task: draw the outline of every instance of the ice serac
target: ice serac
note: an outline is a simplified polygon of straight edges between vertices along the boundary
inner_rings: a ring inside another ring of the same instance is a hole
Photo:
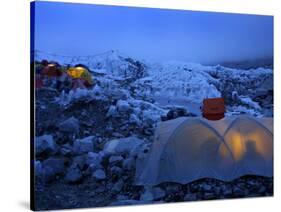
[[[150,64],[148,67],[149,78],[139,80],[139,83],[148,84],[151,86],[149,91],[151,95],[155,97],[156,101],[162,102],[173,103],[183,104],[185,102],[201,103],[204,98],[219,97],[222,95],[215,86],[219,81],[212,77],[205,71],[212,68],[210,67],[194,63],[186,63],[173,61],[160,64]]]

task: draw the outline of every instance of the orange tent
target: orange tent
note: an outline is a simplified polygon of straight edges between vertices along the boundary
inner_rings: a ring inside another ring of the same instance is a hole
[[[62,75],[62,72],[61,72],[56,64],[51,64],[53,63],[49,64],[42,70],[42,75],[48,76],[51,77],[58,77]]]
[[[203,100],[203,107],[202,109],[203,117],[209,120],[218,120],[224,118],[225,109],[225,105],[224,100],[223,98],[209,98]]]

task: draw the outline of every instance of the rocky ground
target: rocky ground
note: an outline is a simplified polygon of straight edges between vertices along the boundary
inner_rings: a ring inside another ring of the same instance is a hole
[[[132,70],[134,78],[118,78],[111,76],[96,76],[94,87],[88,90],[78,90],[67,93],[62,89],[47,87],[36,89],[36,137],[35,148],[36,158],[34,162],[36,178],[35,183],[36,210],[71,208],[92,207],[156,203],[247,197],[273,196],[273,179],[256,176],[245,176],[230,182],[224,182],[213,179],[201,179],[185,185],[173,183],[163,183],[159,185],[150,187],[144,186],[137,186],[134,182],[137,159],[146,155],[149,151],[153,140],[154,130],[157,122],[173,119],[182,116],[197,116],[185,108],[171,105],[162,107],[154,103],[153,97],[147,94],[147,90],[154,90],[153,85],[138,82],[139,72],[144,74],[145,66],[130,60],[130,65],[128,70]],[[265,107],[269,112],[269,116],[272,116],[273,100],[273,93],[270,88],[250,93],[252,100],[242,95],[246,88],[251,83],[247,81],[238,83],[239,78],[230,83],[226,80],[230,77],[218,71],[210,73],[214,78],[218,77],[220,84],[216,85],[226,99],[229,115],[232,111],[238,111],[237,107],[241,107],[247,113],[254,111],[253,115],[260,115]],[[234,90],[238,90],[239,95],[229,92]],[[260,104],[255,104],[252,99]]]
[[[166,111],[156,107],[148,102],[127,99],[117,100],[112,95],[110,99],[93,96],[75,98],[66,105],[58,102],[59,93],[52,89],[43,89],[37,90],[37,105],[36,116],[37,120],[36,131],[37,135],[36,142],[36,159],[35,164],[36,180],[35,193],[37,210],[50,209],[92,207],[171,202],[246,197],[273,196],[273,179],[255,176],[246,176],[230,182],[224,182],[212,179],[203,179],[184,185],[173,183],[165,183],[152,187],[136,186],[134,182],[136,162],[137,157],[148,152],[153,138],[154,124],[158,119],[166,120],[175,118],[179,116],[195,116],[180,108],[174,108]]]
[[[189,201],[224,199],[235,198],[273,196],[273,179],[269,178],[254,176],[245,176],[230,182],[225,182],[213,179],[203,179],[184,185],[173,183],[165,183],[152,187],[135,186],[132,181],[117,180],[115,184],[106,180],[95,180],[91,177],[87,177],[82,182],[74,184],[65,183],[65,180],[56,180],[52,183],[45,185],[38,180],[36,186],[37,204],[39,210],[66,208],[82,208],[93,207],[116,206],[125,205],[146,204],[167,203]]]

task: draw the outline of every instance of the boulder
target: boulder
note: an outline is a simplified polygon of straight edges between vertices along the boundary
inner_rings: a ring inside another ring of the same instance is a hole
[[[59,124],[59,127],[60,131],[73,134],[78,134],[79,132],[80,127],[79,124],[79,120],[72,116],[73,117],[71,117]]]
[[[234,186],[232,189],[233,196],[234,195],[240,197],[244,196],[245,194],[245,189],[243,189],[237,186]]]
[[[113,117],[117,117],[118,115],[117,108],[115,107],[117,106],[111,105],[108,110],[107,114],[106,115],[107,118]]]
[[[173,119],[184,116],[188,116],[188,113],[186,109],[184,108],[180,108],[174,107],[176,108],[172,108],[168,111],[167,116],[168,120]]]
[[[171,184],[167,186],[166,187],[165,189],[168,194],[172,194],[177,192],[181,190],[181,186],[178,184]],[[195,187],[195,186],[190,185],[192,186],[192,190],[197,190]]]
[[[82,179],[82,175],[81,170],[77,167],[73,166],[69,168],[66,174],[65,178],[66,182],[73,183],[78,182]]]
[[[90,166],[91,170],[93,171],[97,169],[102,167],[101,163],[102,161],[103,155],[98,153],[90,152],[89,152],[86,157],[86,164]]]
[[[90,152],[92,152],[94,148],[93,142],[94,136],[90,136],[82,139],[79,139],[75,140],[74,144],[73,145],[73,152],[76,154],[82,154]]]
[[[121,138],[125,136],[123,135],[122,134],[117,132],[113,132],[112,135],[112,136],[116,138]]]
[[[144,142],[143,140],[139,139],[136,137],[133,136],[131,137],[116,139],[109,141],[104,145],[104,149],[103,149],[105,153],[114,154],[130,154],[131,151],[134,151],[140,147]]]
[[[130,116],[129,121],[130,123],[138,125],[138,126],[141,125],[141,121],[140,120],[137,116],[137,115],[132,113]]]
[[[55,151],[57,146],[54,140],[52,135],[43,135],[39,137],[36,137],[35,144],[36,150],[36,154],[37,156],[43,153],[51,153]]]
[[[83,169],[86,163],[86,155],[79,155],[72,158],[72,166],[75,166],[81,168],[79,169]]]
[[[98,180],[102,180],[106,179],[106,175],[104,171],[101,169],[97,169],[99,170],[94,171],[92,175],[92,177],[93,177]]]
[[[60,153],[65,156],[70,156],[72,153],[72,146],[71,145],[67,143],[67,144],[62,145],[60,149]]]
[[[121,156],[116,156],[114,155],[109,158],[109,163],[111,164],[115,164],[120,162],[123,161],[124,158]]]
[[[125,100],[129,98],[130,94],[128,91],[129,90],[121,89],[112,89],[110,93],[112,99],[117,100]]]
[[[45,181],[49,181],[53,180],[56,176],[57,175],[63,174],[65,172],[64,159],[56,158],[49,158],[42,162],[42,173]]]
[[[145,122],[150,125],[156,124],[157,122],[161,120],[161,113],[160,115],[157,111],[145,110],[144,110],[142,114],[143,123],[144,122]]]
[[[124,183],[122,179],[121,179],[117,181],[112,188],[112,191],[118,193],[121,191],[124,185]]]
[[[128,102],[124,100],[118,100],[117,105],[116,103],[117,110],[121,113],[125,113],[130,111],[131,109],[131,108]]]
[[[208,184],[204,183],[201,185],[202,190],[207,191],[207,192],[212,191],[212,186]]]
[[[120,168],[116,166],[112,166],[114,167],[110,167],[112,168],[110,169],[112,174],[116,175],[117,176],[121,176],[123,174],[123,170]]]
[[[136,148],[133,149],[130,153],[130,157],[136,157],[137,155],[138,159],[140,157],[146,157],[146,156],[149,151],[150,147],[148,143],[144,143],[142,144]]]

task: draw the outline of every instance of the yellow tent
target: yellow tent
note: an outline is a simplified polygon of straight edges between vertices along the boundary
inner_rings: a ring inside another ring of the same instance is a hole
[[[67,70],[68,75],[69,75],[73,78],[79,79],[83,79],[89,83],[89,84],[93,84],[92,76],[88,71],[88,70],[83,67],[72,67]]]

